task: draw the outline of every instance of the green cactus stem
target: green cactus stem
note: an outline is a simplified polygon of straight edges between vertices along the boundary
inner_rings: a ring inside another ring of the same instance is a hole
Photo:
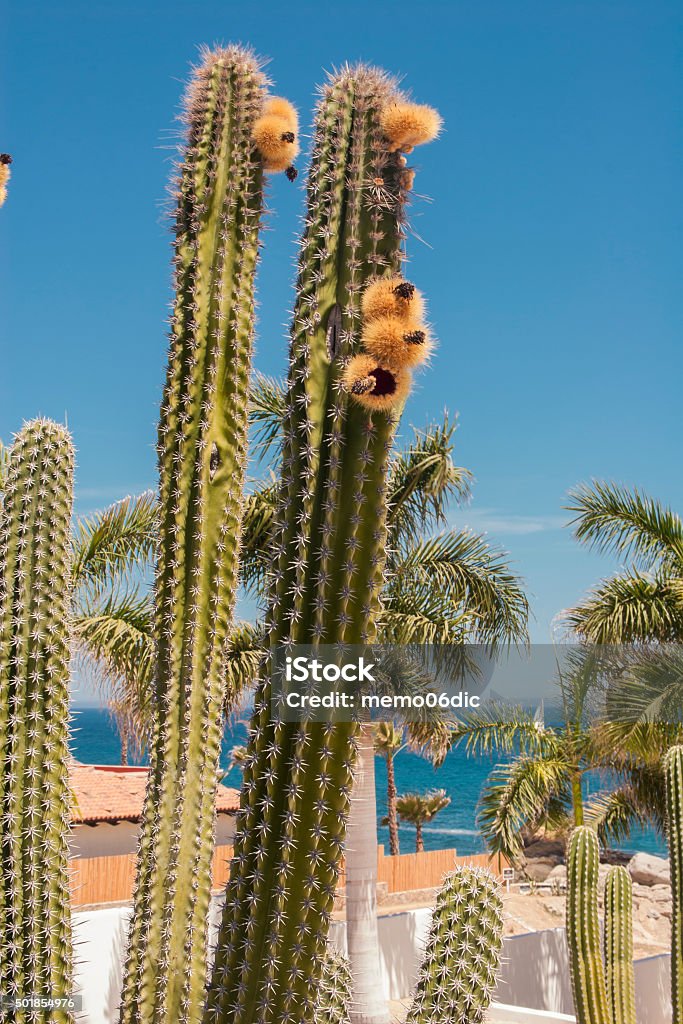
[[[672,998],[672,1024],[683,1024],[683,746],[678,745],[671,748],[667,754],[665,761],[668,831],[672,896],[671,976]]]
[[[586,825],[574,829],[570,839],[567,856],[567,914],[566,929],[572,986],[577,1024],[613,1024],[607,1001],[604,967],[601,954],[601,940],[598,914],[599,843],[595,831]]]
[[[0,993],[12,997],[49,996],[67,998],[72,995],[72,950],[68,858],[70,806],[68,754],[69,619],[71,596],[71,524],[74,453],[67,429],[44,419],[27,423],[15,439],[9,455],[0,524],[0,904]],[[11,1021],[71,1022],[74,1018],[67,1009],[11,1010]]]
[[[456,870],[446,877],[438,894],[424,956],[420,969],[414,999],[405,1024],[481,1024],[491,1001],[500,964],[503,930],[502,903],[497,883],[488,871],[460,865]]]
[[[189,88],[186,104],[187,142],[178,182],[175,251],[175,297],[168,368],[159,426],[160,540],[155,593],[155,721],[149,781],[142,820],[138,870],[122,999],[122,1024],[195,1022],[201,1017],[206,981],[207,914],[210,895],[216,788],[225,695],[225,657],[235,599],[245,463],[249,377],[254,324],[254,282],[263,204],[263,166],[252,140],[253,125],[264,105],[267,82],[254,55],[236,47],[204,52]]]
[[[347,958],[333,950],[329,949],[323,957],[322,972],[317,990],[314,1013],[313,1024],[349,1024],[352,995],[352,981]]]
[[[390,153],[380,127],[380,112],[397,94],[394,82],[373,68],[346,68],[325,86],[317,112],[291,342],[287,407],[274,567],[270,591],[269,632],[271,645],[357,643],[374,640],[385,563],[387,462],[400,407],[370,413],[342,385],[346,361],[360,349],[362,291],[374,275],[396,275],[400,268],[404,201],[399,154]],[[234,856],[205,1015],[208,1024],[311,1024],[337,881],[351,787],[356,727],[352,724],[289,724],[272,720],[269,658],[265,661],[257,694]]]
[[[631,877],[624,867],[619,866],[609,869],[605,883],[605,894],[604,957],[608,1005],[614,1022],[621,1024],[636,1024],[635,999],[635,983],[633,959],[633,889]]]

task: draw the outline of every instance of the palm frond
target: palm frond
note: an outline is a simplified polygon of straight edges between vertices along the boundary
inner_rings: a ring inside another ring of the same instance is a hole
[[[453,438],[457,424],[446,415],[441,423],[430,423],[424,430],[414,430],[414,437],[409,446],[394,457],[390,466],[388,489],[388,524],[391,532],[415,538],[444,524],[448,505],[451,500],[460,501],[469,496],[473,476],[468,470],[455,465],[452,458]]]
[[[425,721],[413,720],[406,723],[406,735],[409,748],[414,752],[429,759],[435,767],[440,767],[452,746],[452,738],[453,730],[456,724],[454,720],[446,717]]]
[[[683,587],[680,580],[653,578],[634,571],[604,580],[589,594],[583,602],[568,612],[566,618],[573,630],[594,644],[619,644],[643,641],[677,641],[683,636]]]
[[[646,826],[648,819],[630,787],[622,786],[615,790],[594,796],[585,806],[585,819],[587,824],[596,830],[603,845],[619,844],[628,838],[634,825]]]
[[[443,534],[417,541],[399,552],[392,564],[392,574],[387,585],[388,607],[405,602],[407,594],[415,607],[422,607],[423,601],[433,608],[439,605],[443,608],[442,617],[460,625],[465,618],[468,639],[478,643],[526,641],[527,635],[528,603],[518,579],[510,570],[504,556],[481,537],[469,531],[449,531]]]
[[[73,578],[75,586],[110,587],[130,573],[153,561],[157,542],[157,502],[155,494],[150,491],[136,496],[124,498],[100,512],[79,519],[76,523],[73,540]]]
[[[240,711],[251,688],[257,679],[264,651],[265,637],[262,625],[238,621],[233,628],[228,645],[226,661],[226,676],[228,699],[225,710],[227,714],[235,715]]]
[[[272,480],[261,484],[259,488],[244,498],[245,504],[243,515],[240,554],[240,582],[250,591],[258,594],[263,591],[266,576],[271,567],[270,554],[272,539],[272,531],[276,508],[277,484]]]
[[[279,448],[282,436],[282,429],[286,408],[286,388],[281,381],[256,372],[253,376],[250,387],[250,396],[249,415],[251,434],[251,450],[258,454],[259,459],[263,459],[274,448]]]
[[[571,522],[577,540],[602,552],[613,552],[626,559],[633,559],[637,567],[647,571],[661,561],[669,567],[678,566],[679,573],[683,567],[683,523],[678,515],[652,498],[635,488],[631,490],[610,482],[594,481],[579,486],[570,492],[567,510],[577,514]]]
[[[538,755],[516,757],[510,764],[498,765],[490,775],[481,797],[477,819],[479,827],[492,853],[501,853],[512,861],[517,861],[522,850],[522,833],[525,828],[534,828],[543,821],[552,799],[555,807],[558,799],[564,804],[568,803],[567,789],[571,768],[566,759],[551,754],[548,758]]]
[[[84,666],[89,667],[91,677],[98,687],[107,693],[109,700],[117,704],[120,715],[125,715],[136,749],[140,750],[147,742],[152,723],[153,673],[154,669],[153,606],[150,598],[134,590],[110,594],[98,603],[79,606],[72,621],[72,630],[77,652]]]
[[[560,739],[553,730],[545,727],[535,719],[534,714],[523,707],[510,705],[497,701],[490,701],[478,708],[472,710],[458,720],[452,731],[452,742],[454,746],[465,742],[468,755],[484,756],[494,753],[504,754],[519,751],[524,753],[551,752],[557,753],[560,748]]]

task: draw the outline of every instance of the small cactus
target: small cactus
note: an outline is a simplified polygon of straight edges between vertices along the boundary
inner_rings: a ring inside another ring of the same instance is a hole
[[[438,894],[424,957],[419,973],[414,999],[405,1024],[481,1024],[491,1001],[500,964],[503,930],[502,903],[497,883],[489,872],[466,866],[460,866],[446,877]]]
[[[71,525],[74,453],[69,435],[65,428],[44,419],[27,423],[15,438],[8,460],[0,525],[0,994],[13,997],[50,996],[66,998],[72,995],[72,949],[68,863],[70,800],[68,761],[69,618],[71,597]],[[19,1011],[14,1019],[66,1024],[74,1019],[67,1009]]]
[[[665,761],[666,792],[667,798],[667,819],[672,895],[671,973],[672,997],[672,1024],[683,1024],[683,746],[673,746],[668,752]]]
[[[347,958],[332,949],[328,949],[323,959],[321,976],[318,987],[314,1011],[313,1024],[349,1024],[352,998],[352,981]]]
[[[608,1002],[613,1022],[620,1024],[636,1024],[635,1001],[635,984],[633,958],[633,890],[631,877],[626,868],[619,866],[610,869],[606,877],[605,890],[604,958]]]
[[[587,826],[581,826],[572,831],[567,854],[567,907],[566,930],[569,953],[570,971],[577,1024],[613,1024],[608,1004],[604,967],[602,958],[598,908],[599,844],[595,831]]]

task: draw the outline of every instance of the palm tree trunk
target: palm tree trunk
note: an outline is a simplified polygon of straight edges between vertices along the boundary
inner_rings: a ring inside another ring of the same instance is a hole
[[[416,853],[424,852],[423,831],[423,827],[421,822],[416,822]]]
[[[572,798],[574,822],[575,827],[583,826],[584,821],[583,799],[581,773],[577,772],[573,775],[572,782]]]
[[[389,1024],[389,1015],[381,978],[377,916],[377,821],[375,783],[375,758],[372,727],[365,725],[361,730],[345,847],[347,944],[353,987],[353,999],[350,1017],[351,1024]]]
[[[397,793],[395,777],[394,758],[393,753],[388,753],[386,757],[387,769],[387,817],[389,833],[389,840],[390,854],[397,857],[400,853],[398,822],[396,803],[397,797]]]

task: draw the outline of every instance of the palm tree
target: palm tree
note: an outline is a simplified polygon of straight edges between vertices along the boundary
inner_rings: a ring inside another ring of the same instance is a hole
[[[140,754],[148,738],[151,698],[149,682],[151,677],[153,660],[151,596],[143,578],[153,564],[156,545],[156,499],[151,491],[134,497],[128,497],[99,512],[77,519],[73,533],[73,581],[74,587],[72,633],[76,656],[106,695],[109,707],[115,719],[121,740],[122,763],[126,763],[129,745],[135,755]]]
[[[415,852],[420,853],[424,851],[423,826],[431,820],[442,810],[451,804],[451,798],[447,796],[445,789],[439,789],[422,794],[416,793],[409,793],[398,796],[397,801],[397,812],[400,819],[415,826],[416,834]]]
[[[436,768],[442,763],[451,745],[451,733],[453,725],[450,719],[437,719],[427,721],[411,721],[400,724],[393,722],[381,722],[373,725],[374,752],[385,759],[387,768],[387,815],[383,822],[389,829],[390,855],[400,855],[397,806],[397,793],[394,760],[402,750],[408,749],[429,759]]]
[[[584,601],[568,613],[567,621],[577,634],[594,643],[617,644],[638,641],[680,642],[683,637],[683,522],[675,512],[635,488],[631,491],[615,484],[596,481],[576,488],[569,496],[568,510],[574,513],[574,534],[580,542],[603,553],[613,553],[631,562],[626,570],[601,582]]]
[[[563,719],[559,725],[547,726],[540,716],[521,707],[494,703],[465,715],[453,731],[453,743],[465,742],[468,753],[483,755],[494,753],[509,755],[509,759],[492,770],[481,796],[478,823],[492,853],[500,853],[515,862],[522,852],[524,835],[543,827],[566,835],[572,827],[587,822],[597,829],[604,843],[625,839],[634,823],[651,823],[664,830],[664,781],[661,770],[663,754],[682,732],[680,724],[661,725],[640,717],[638,709],[647,705],[646,692],[634,674],[644,668],[640,658],[625,672],[623,659],[616,660],[598,647],[559,647],[557,680]],[[606,789],[586,802],[584,795],[584,777],[595,772],[610,774]],[[613,717],[618,700],[630,709],[628,715]],[[628,704],[629,696],[640,692],[640,704]]]
[[[452,458],[455,424],[446,415],[441,423],[432,423],[423,431],[416,430],[406,447],[393,456],[389,473],[387,582],[384,589],[378,635],[382,642],[401,645],[461,645],[467,640],[482,642],[525,640],[528,605],[518,578],[511,572],[503,555],[473,532],[448,528],[447,512],[451,502],[467,498],[471,482],[469,471],[455,465]],[[377,867],[377,827],[374,735],[370,724],[360,729],[355,779],[346,841],[346,898],[347,940],[355,991],[353,1024],[364,1024],[382,1024],[389,1018],[377,979],[379,968],[376,903]],[[271,477],[250,498],[244,527],[242,578],[245,585],[262,598],[269,565],[269,532],[277,496]],[[252,392],[252,422],[257,450],[263,459],[279,441],[285,394],[279,382],[259,377]],[[430,727],[442,732],[444,725],[424,723],[419,747],[428,747]]]
[[[633,823],[651,823],[664,830],[664,781],[661,767],[663,754],[670,745],[681,741],[683,698],[681,660],[677,645],[683,640],[683,521],[673,510],[635,488],[631,490],[612,483],[595,481],[570,491],[568,510],[574,513],[574,535],[580,542],[600,552],[615,554],[629,563],[624,571],[600,582],[584,600],[565,615],[568,624],[584,641],[611,645],[634,644],[624,655],[627,662],[611,681],[609,720],[602,725],[600,743],[611,754],[613,765],[626,779],[622,787],[595,800],[593,810],[595,823],[604,838],[618,840],[627,836]]]

